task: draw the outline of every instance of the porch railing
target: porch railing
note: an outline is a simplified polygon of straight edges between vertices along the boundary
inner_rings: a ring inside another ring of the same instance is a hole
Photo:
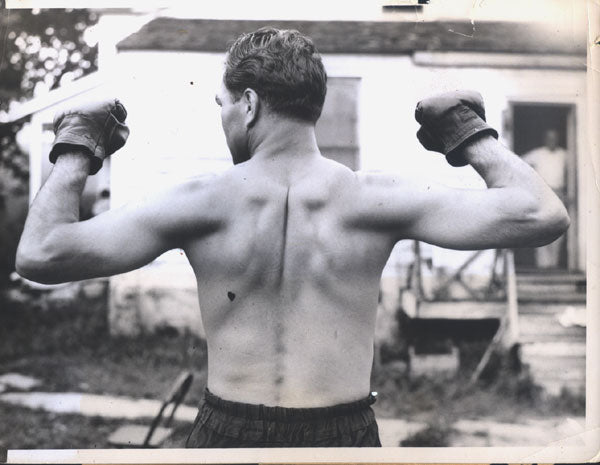
[[[476,289],[463,280],[465,270],[485,251],[474,251],[458,268],[431,292],[432,296],[428,298],[423,288],[422,260],[421,247],[419,241],[414,241],[413,246],[414,257],[408,277],[407,288],[412,294],[411,300],[415,308],[414,316],[419,317],[419,307],[424,302],[430,302],[441,301],[448,293],[450,286],[456,283],[466,291],[472,301],[505,301],[506,309],[500,319],[499,327],[472,375],[471,382],[475,382],[486,365],[494,348],[498,346],[509,348],[519,341],[519,320],[517,286],[513,251],[508,249],[495,249],[487,285],[484,290]],[[502,263],[502,273],[498,272],[499,261]],[[460,306],[460,301],[455,303]]]

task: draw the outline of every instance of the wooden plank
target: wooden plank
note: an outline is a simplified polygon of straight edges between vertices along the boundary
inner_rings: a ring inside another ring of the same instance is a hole
[[[577,272],[573,273],[559,273],[545,272],[527,273],[519,272],[517,275],[517,283],[568,283],[575,284],[586,281],[586,274]]]
[[[502,302],[487,302],[465,301],[460,301],[456,302],[421,302],[418,311],[418,318],[431,319],[435,318],[440,319],[474,319],[501,318],[506,310],[506,303]]]
[[[519,331],[518,298],[515,270],[514,257],[512,250],[506,250],[505,253],[506,278],[507,300],[507,330],[502,341],[505,347],[509,347],[519,340]]]
[[[553,293],[569,293],[584,294],[585,292],[578,289],[576,283],[552,282],[537,283],[535,282],[518,282],[517,287],[520,294]]]
[[[585,341],[577,341],[573,342],[567,341],[552,341],[550,342],[535,342],[522,345],[521,351],[523,358],[530,357],[582,357],[586,357],[586,346]]]
[[[582,304],[586,303],[586,293],[571,292],[567,293],[561,292],[536,292],[529,294],[520,293],[518,297],[519,303],[547,303]]]
[[[537,368],[532,368],[531,373],[535,381],[541,383],[544,381],[568,384],[574,384],[581,383],[583,386],[585,383],[585,371],[577,370],[571,370],[565,371],[559,375],[551,371]]]
[[[585,394],[585,380],[581,381],[572,381],[556,380],[545,379],[538,381],[538,385],[540,385],[548,394],[556,396],[560,395],[562,390],[566,389],[572,393],[579,394]]]
[[[571,331],[567,333],[551,334],[525,334],[521,333],[520,338],[520,342],[523,344],[543,342],[561,341],[562,342],[576,342],[585,340],[585,334],[580,334],[575,331]]]
[[[567,304],[561,303],[543,303],[536,302],[532,303],[524,303],[519,306],[519,315],[544,315],[557,317],[561,314],[564,313],[568,306]],[[585,305],[578,304],[573,306],[578,310],[585,309]]]
[[[559,322],[555,315],[525,314],[520,319],[521,341],[539,340],[547,340],[553,337],[580,338],[580,340],[585,340],[586,328],[577,326],[563,327]]]

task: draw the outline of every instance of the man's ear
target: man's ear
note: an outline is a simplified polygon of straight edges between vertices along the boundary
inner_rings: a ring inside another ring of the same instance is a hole
[[[256,92],[252,88],[248,88],[244,90],[242,97],[245,113],[245,123],[247,128],[252,127],[256,122],[258,118],[261,103],[260,98]]]

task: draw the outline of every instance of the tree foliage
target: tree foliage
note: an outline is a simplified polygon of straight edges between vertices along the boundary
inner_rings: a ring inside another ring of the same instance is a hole
[[[83,9],[72,10],[56,9],[43,10],[7,9],[3,8],[4,0],[0,0],[0,32],[2,36],[2,58],[0,62],[0,111],[8,111],[9,102],[16,100],[23,101],[33,97],[36,86],[43,86],[51,90],[68,81],[75,79],[96,69],[97,48],[89,46],[85,41],[85,32],[89,27],[97,22],[97,12]]]

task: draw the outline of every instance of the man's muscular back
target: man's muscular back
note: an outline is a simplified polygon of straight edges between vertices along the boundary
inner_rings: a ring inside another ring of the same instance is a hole
[[[203,184],[193,195],[215,197],[221,215],[213,231],[198,238],[190,237],[184,248],[197,276],[200,304],[209,350],[209,389],[219,396],[249,403],[297,407],[327,406],[363,398],[368,391],[372,357],[373,332],[380,274],[393,244],[388,238],[370,230],[357,228],[350,220],[356,216],[356,197],[360,182],[355,174],[341,165],[315,154],[300,157],[286,156],[264,159],[252,159]]]

